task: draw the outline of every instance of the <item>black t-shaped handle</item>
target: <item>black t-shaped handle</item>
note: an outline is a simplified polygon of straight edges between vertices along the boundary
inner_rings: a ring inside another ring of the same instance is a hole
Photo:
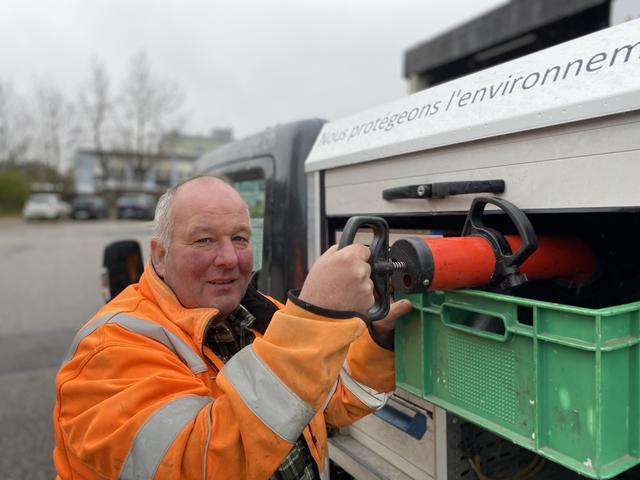
[[[492,283],[498,286],[502,289],[506,289],[518,286],[526,281],[526,277],[520,273],[519,267],[538,247],[537,235],[530,221],[523,211],[507,200],[495,197],[477,197],[473,201],[462,231],[462,236],[481,236],[487,240],[493,249],[496,259],[496,263]],[[483,218],[484,209],[489,204],[494,205],[507,215],[516,228],[522,242],[520,248],[513,253],[507,241],[501,233],[484,225]]]
[[[353,216],[347,221],[338,245],[338,250],[353,243],[358,230],[362,227],[370,227],[373,231],[373,239],[369,247],[370,251],[369,263],[371,267],[371,277],[374,286],[375,302],[367,314],[366,321],[370,322],[382,319],[388,314],[390,307],[390,276],[393,270],[393,265],[389,258],[389,228],[387,222],[382,217],[368,216]]]

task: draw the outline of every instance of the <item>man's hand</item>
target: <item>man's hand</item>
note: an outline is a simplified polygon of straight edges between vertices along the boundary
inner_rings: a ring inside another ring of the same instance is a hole
[[[354,311],[365,315],[374,304],[373,283],[370,278],[371,268],[367,261],[370,255],[369,248],[361,244],[353,244],[338,250],[335,245],[328,249],[314,264],[308,274],[299,296],[300,300],[325,309],[339,311]]]
[[[411,301],[404,299],[391,303],[389,312],[386,317],[378,321],[371,322],[372,333],[375,337],[375,340],[382,346],[389,349],[393,349],[394,331],[396,321],[402,316],[406,314],[411,310],[412,306]]]

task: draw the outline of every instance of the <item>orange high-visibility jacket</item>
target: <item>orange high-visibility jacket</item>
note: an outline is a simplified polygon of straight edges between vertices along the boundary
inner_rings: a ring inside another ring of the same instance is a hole
[[[60,479],[108,478],[189,479],[266,479],[278,468],[301,433],[322,473],[328,448],[326,425],[344,426],[382,406],[395,385],[393,353],[374,343],[361,318],[332,316],[292,298],[276,312],[264,334],[223,364],[203,342],[205,327],[219,312],[210,308],[185,309],[148,262],[141,280],[106,305],[78,332],[56,378],[56,402],[53,414],[56,443],[54,462]]]

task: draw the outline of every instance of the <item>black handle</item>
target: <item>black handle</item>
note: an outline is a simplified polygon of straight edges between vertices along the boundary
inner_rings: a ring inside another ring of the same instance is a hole
[[[494,197],[477,197],[473,201],[462,231],[462,236],[479,235],[486,239],[492,247],[496,256],[496,265],[492,282],[498,282],[502,288],[510,288],[525,282],[526,278],[519,272],[519,266],[538,248],[538,243],[534,228],[524,212],[507,200]],[[501,233],[484,225],[482,218],[486,204],[495,205],[506,214],[515,226],[522,242],[521,247],[513,254],[507,241]]]
[[[373,282],[376,300],[373,306],[369,311],[366,318],[368,322],[382,319],[388,314],[390,307],[390,277],[392,270],[392,265],[389,259],[389,228],[387,222],[382,217],[366,216],[353,216],[347,221],[339,242],[338,250],[353,243],[358,230],[365,225],[373,229],[373,239],[369,247],[370,251],[369,263],[371,267],[371,278]]]
[[[503,193],[505,189],[505,182],[500,178],[495,180],[461,181],[443,182],[396,187],[383,190],[382,195],[384,200],[404,199],[439,198],[454,195],[481,193]]]

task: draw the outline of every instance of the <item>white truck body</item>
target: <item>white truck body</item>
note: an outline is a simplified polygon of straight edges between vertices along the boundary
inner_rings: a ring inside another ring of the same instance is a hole
[[[345,218],[354,215],[376,215],[401,219],[421,214],[425,219],[424,230],[430,229],[429,218],[464,214],[477,195],[471,194],[439,198],[383,200],[382,190],[405,185],[441,182],[504,179],[507,189],[496,196],[509,200],[527,213],[552,215],[556,213],[640,211],[640,190],[636,179],[640,178],[640,20],[633,20],[590,35],[415,94],[408,97],[324,125],[306,161],[308,204],[309,266],[328,245],[335,242]],[[427,432],[418,440],[372,415],[330,439],[330,458],[357,478],[439,479],[460,478],[452,472],[445,411],[409,393],[400,390],[391,401],[395,408],[410,416],[421,414],[427,416]],[[409,228],[404,233],[419,233]]]
[[[634,242],[640,235],[640,195],[636,180],[640,177],[640,20],[633,20],[429,89],[346,118],[326,123],[314,119],[276,127],[217,149],[197,161],[196,172],[228,176],[264,220],[262,235],[253,247],[260,268],[255,277],[257,287],[283,300],[289,288],[300,288],[306,270],[330,244],[336,243],[348,218],[354,215],[378,215],[390,223],[390,242],[407,235],[436,236],[447,230],[458,231],[477,193],[453,194],[430,198],[382,199],[383,190],[410,185],[503,180],[506,188],[496,196],[517,205],[543,232],[599,235],[608,252],[606,262],[612,262],[625,278],[611,288],[619,304],[640,299],[640,254]],[[483,425],[481,416],[470,419],[457,411],[447,411],[416,395],[398,388],[383,411],[367,417],[330,438],[330,459],[358,479],[472,480],[477,477],[470,468],[469,455],[462,446],[468,438],[467,419]],[[553,460],[534,479],[578,479],[578,474],[553,462],[564,460],[546,453],[541,438],[506,439],[488,419],[487,429],[476,427],[472,434],[495,468],[489,473],[498,478],[511,478],[515,472],[509,468],[534,451]],[[613,478],[591,467],[597,457],[573,459],[572,469],[595,478]],[[640,410],[634,403],[628,412],[629,436],[640,429],[634,409]],[[621,460],[626,471],[640,462],[632,447]],[[632,15],[627,5],[618,0],[612,4],[625,19]],[[365,231],[355,241],[368,241]]]

